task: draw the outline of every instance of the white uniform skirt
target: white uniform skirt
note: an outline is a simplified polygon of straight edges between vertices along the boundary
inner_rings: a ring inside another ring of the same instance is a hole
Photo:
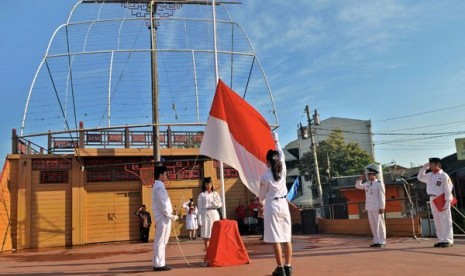
[[[271,200],[267,199],[265,202],[264,211],[264,241],[268,243],[278,243],[291,242],[291,218],[289,210],[289,206],[286,198],[280,198]]]
[[[189,230],[193,230],[198,229],[197,216],[193,214],[190,214],[186,215],[186,229]]]
[[[209,239],[211,236],[213,224],[216,221],[220,220],[220,217],[218,212],[215,208],[211,210],[207,210],[202,212],[201,219],[202,224],[201,227],[201,237]]]

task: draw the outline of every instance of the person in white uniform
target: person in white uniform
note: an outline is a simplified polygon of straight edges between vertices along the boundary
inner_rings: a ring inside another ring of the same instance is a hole
[[[373,244],[370,245],[370,247],[384,247],[386,243],[386,228],[384,215],[385,211],[386,200],[385,195],[385,184],[378,180],[376,176],[379,172],[372,168],[368,168],[367,173],[368,181],[363,183],[362,182],[365,178],[365,174],[361,175],[356,183],[355,187],[360,190],[364,190],[366,199],[365,208],[367,212],[370,226],[373,236]]]
[[[453,189],[453,185],[448,174],[443,171],[441,165],[439,158],[430,158],[428,163],[423,166],[419,171],[417,177],[419,181],[426,183],[426,187],[427,193],[430,197],[430,204],[433,216],[438,241],[433,247],[452,247],[454,242],[453,237],[453,231],[451,211],[451,203],[453,199],[452,191]],[[438,209],[434,203],[433,205],[433,200],[437,197],[443,194],[445,195],[445,204],[442,208]],[[426,172],[429,168],[430,172]]]
[[[177,221],[179,217],[173,214],[173,210],[171,201],[165,188],[165,183],[167,179],[167,168],[164,166],[155,166],[155,180],[152,191],[152,206],[155,222],[155,235],[153,247],[154,249],[153,260],[153,271],[167,271],[172,269],[165,264],[166,250],[166,246],[170,237],[172,221]]]
[[[286,184],[286,167],[284,154],[279,143],[277,134],[273,133],[274,138],[276,145],[277,151],[273,149],[269,150],[266,157],[268,169],[261,178],[258,198],[264,203],[264,242],[273,244],[273,247],[277,266],[272,274],[273,276],[292,275],[292,270],[291,263],[292,259],[291,226],[291,219],[287,197],[288,192]],[[285,263],[283,263],[282,244],[284,248]]]
[[[220,216],[217,209],[222,207],[222,202],[220,197],[218,193],[214,191],[212,182],[211,177],[205,177],[202,184],[202,193],[200,193],[198,197],[199,219],[199,223],[201,227],[201,236],[204,241],[205,249],[207,252],[212,232],[212,229],[214,222],[220,220]]]
[[[193,240],[196,240],[196,231],[198,228],[198,224],[197,220],[198,210],[197,206],[195,206],[194,200],[191,198],[190,200],[184,203],[183,202],[183,207],[186,211],[186,229],[189,230],[189,238]]]

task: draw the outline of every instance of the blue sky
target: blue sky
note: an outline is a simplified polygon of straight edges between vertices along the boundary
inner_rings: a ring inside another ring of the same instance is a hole
[[[349,1],[301,0],[289,1],[267,0],[250,0],[230,8],[231,16],[245,29],[252,41],[269,79],[277,105],[277,110],[281,125],[279,132],[284,144],[296,138],[296,123],[305,123],[302,116],[305,104],[318,109],[322,119],[333,116],[372,120],[377,161],[384,163],[395,161],[399,164],[406,165],[423,163],[429,155],[442,157],[455,152],[454,139],[465,135],[449,135],[448,132],[465,131],[465,19],[465,1]],[[17,0],[3,3],[0,13],[0,32],[3,38],[0,42],[0,115],[2,119],[0,126],[0,154],[4,157],[11,149],[11,128],[19,128],[28,90],[36,69],[45,51],[49,39],[56,27],[65,22],[74,1],[35,0]],[[402,133],[406,134],[427,133],[445,133],[441,137],[376,135],[378,133]]]

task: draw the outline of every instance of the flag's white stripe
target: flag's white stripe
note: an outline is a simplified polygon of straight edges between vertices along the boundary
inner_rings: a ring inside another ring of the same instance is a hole
[[[200,154],[208,156],[225,163],[231,166],[237,170],[242,181],[253,193],[258,194],[261,176],[267,169],[266,165],[252,154],[238,142],[234,139],[229,130],[227,122],[210,116],[206,127],[205,134],[202,141],[200,149]]]

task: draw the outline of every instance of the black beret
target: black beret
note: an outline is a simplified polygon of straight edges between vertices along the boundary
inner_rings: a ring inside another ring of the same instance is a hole
[[[380,172],[372,168],[367,168],[367,174],[373,173],[376,174]]]
[[[440,163],[441,161],[441,159],[436,157],[431,157],[433,158],[429,158],[429,162],[432,163]]]

